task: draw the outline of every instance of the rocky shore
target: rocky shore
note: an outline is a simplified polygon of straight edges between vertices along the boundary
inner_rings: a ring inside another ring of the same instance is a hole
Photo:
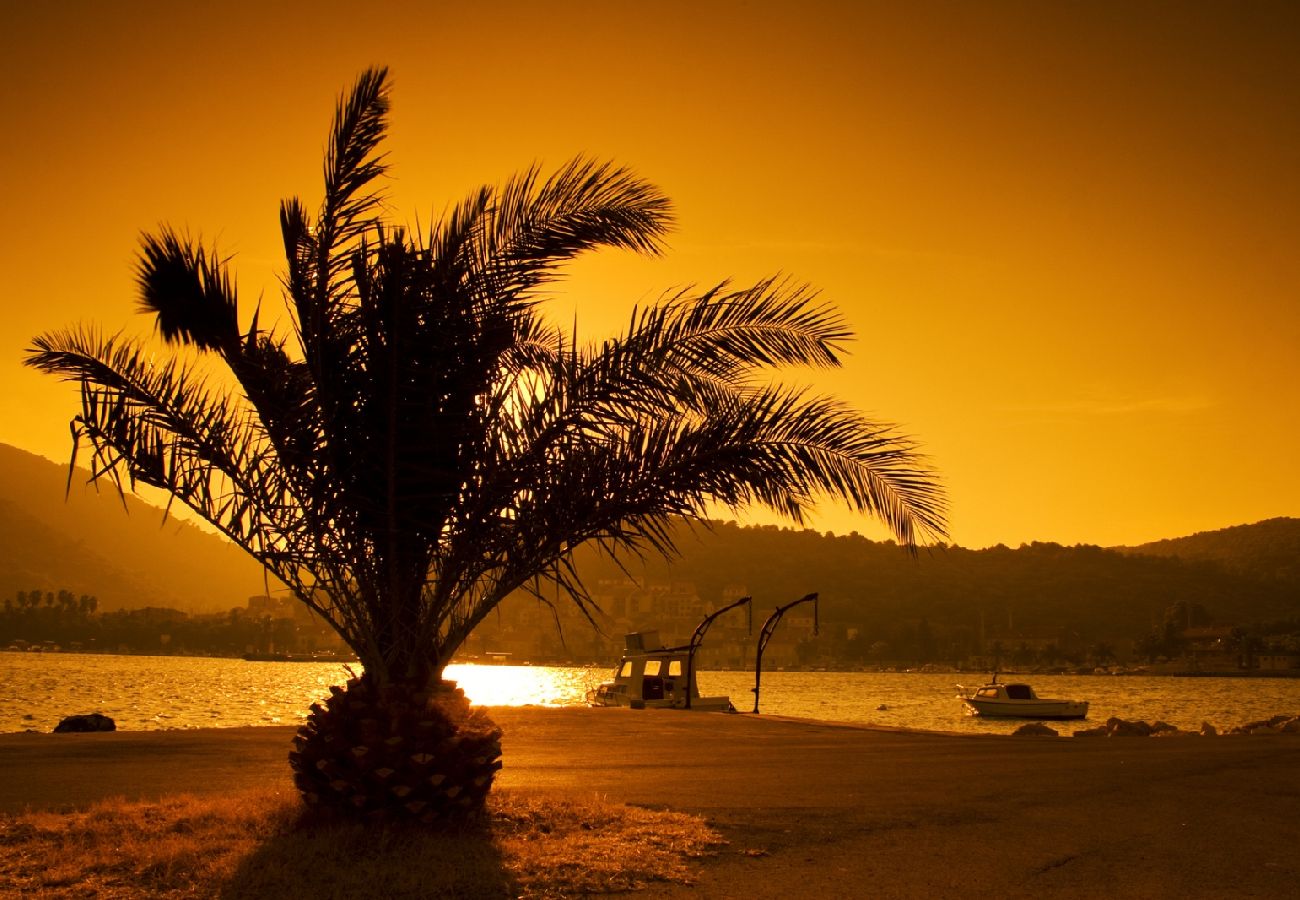
[[[1085,729],[1074,730],[1071,735],[1077,738],[1100,737],[1194,737],[1199,736],[1287,734],[1300,735],[1300,716],[1281,714],[1265,720],[1258,720],[1225,729],[1221,729],[1205,721],[1198,730],[1186,730],[1162,721],[1151,723],[1141,720],[1127,720],[1117,717],[1110,718],[1104,724]],[[1041,722],[1033,722],[1022,726],[1013,732],[1013,736],[1060,736],[1060,732],[1054,728]]]

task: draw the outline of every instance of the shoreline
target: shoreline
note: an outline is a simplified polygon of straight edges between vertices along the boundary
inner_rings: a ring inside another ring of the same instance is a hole
[[[325,693],[324,685],[348,677],[341,666],[292,666],[203,658],[59,655],[36,659],[0,655],[0,673],[8,679],[14,699],[0,712],[0,733],[51,732],[66,716],[98,712],[114,719],[119,731],[300,725],[309,705]],[[994,719],[968,715],[959,699],[977,680],[946,674],[908,674],[770,672],[763,685],[761,714],[939,732],[1008,734],[1028,720]],[[1250,679],[1090,678],[1062,676],[1028,679],[1041,696],[1086,699],[1091,703],[1087,720],[1053,725],[1062,734],[1093,728],[1114,717],[1130,721],[1164,722],[1195,732],[1207,721],[1220,730],[1300,711],[1300,679]],[[474,703],[495,706],[535,704],[580,709],[601,671],[534,667],[466,666],[448,670],[447,677],[458,680]],[[710,671],[700,676],[706,694],[731,697],[743,716],[755,706],[753,675]]]
[[[999,669],[998,676],[1068,677],[1243,678],[1300,679],[1300,669],[1243,669],[1229,670],[1169,669],[1167,664],[1152,664],[1147,666],[1116,666],[1117,671],[1098,671],[1081,666],[1078,670],[1044,669]],[[0,653],[106,656],[133,658],[220,659],[255,662],[311,663],[345,666],[360,663],[355,657],[326,658],[290,653],[198,654],[184,653],[121,653],[108,650],[20,648],[12,646],[0,647]],[[912,667],[811,666],[781,666],[768,672],[805,673],[849,673],[891,675],[976,675],[986,678],[989,670],[925,664]],[[472,658],[454,658],[449,665],[492,667],[562,668],[607,670],[613,668],[609,663],[566,661],[491,662]],[[749,668],[718,667],[701,670],[731,674],[753,672]]]

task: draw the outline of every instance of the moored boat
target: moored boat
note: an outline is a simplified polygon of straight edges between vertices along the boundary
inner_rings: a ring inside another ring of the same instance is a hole
[[[630,633],[625,636],[625,649],[612,679],[587,692],[588,705],[600,707],[663,708],[690,709],[704,711],[735,711],[729,697],[702,697],[699,692],[689,647],[668,648],[661,645],[656,631]]]
[[[970,691],[959,685],[959,689],[964,692],[958,695],[969,714],[987,717],[1045,719],[1061,720],[1086,718],[1089,702],[1069,699],[1040,698],[1030,685],[1022,683],[998,683],[995,675],[990,683]]]

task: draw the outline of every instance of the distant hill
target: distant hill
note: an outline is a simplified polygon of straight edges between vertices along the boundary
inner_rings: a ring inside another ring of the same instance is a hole
[[[244,605],[248,597],[266,592],[261,567],[226,540],[169,516],[164,523],[163,510],[127,496],[126,507],[112,485],[88,486],[89,472],[78,470],[66,499],[67,467],[11,446],[0,443],[0,597],[14,598],[16,591],[68,589],[75,594],[97,595],[101,610],[166,605],[194,612],[217,612]]]
[[[845,623],[871,634],[894,631],[904,622],[939,627],[1015,631],[1026,628],[1063,627],[1089,641],[1134,637],[1152,628],[1177,603],[1200,604],[1217,623],[1246,624],[1300,616],[1300,579],[1281,577],[1282,567],[1272,562],[1260,573],[1247,558],[1232,567],[1217,558],[1183,558],[1130,549],[1037,542],[1012,549],[1004,546],[975,550],[952,546],[920,551],[914,557],[893,543],[770,526],[744,527],[729,523],[692,535],[680,532],[681,557],[670,566],[653,559],[629,564],[630,573],[651,583],[692,582],[708,605],[717,604],[728,586],[743,586],[754,598],[756,614],[811,592],[819,592],[823,621]],[[618,567],[584,549],[576,561],[587,582],[625,578]]]
[[[1246,525],[1242,525],[1149,543],[1129,548],[1121,548],[1124,552],[1218,563],[1233,571],[1276,580],[1300,582],[1300,519],[1281,517]]]
[[[1065,547],[1051,543],[972,550],[951,546],[911,555],[891,543],[794,529],[717,523],[713,530],[680,535],[681,558],[670,565],[655,559],[624,561],[631,573],[652,583],[691,582],[707,604],[716,604],[729,587],[742,584],[754,596],[756,613],[818,591],[824,620],[852,625],[874,635],[921,624],[952,629],[1066,627],[1088,641],[1133,636],[1148,630],[1177,602],[1201,604],[1216,621],[1238,624],[1300,617],[1300,519],[1276,519],[1129,548]],[[154,605],[197,611],[225,611],[264,591],[263,571],[244,553],[218,537],[172,518],[163,524],[162,510],[128,497],[128,515],[112,485],[86,486],[87,472],[76,476],[66,503],[67,467],[0,443],[0,598],[35,589],[95,594],[103,610]],[[627,572],[583,548],[575,560],[590,588],[600,594],[599,582],[625,581]]]

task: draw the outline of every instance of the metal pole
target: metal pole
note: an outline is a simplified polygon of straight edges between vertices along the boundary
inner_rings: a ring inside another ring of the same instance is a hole
[[[722,614],[742,604],[750,604],[752,597],[745,596],[705,617],[697,627],[689,643],[686,674],[686,693],[685,708],[690,710],[694,684],[694,673],[693,662],[695,654],[702,642],[704,634],[713,621]],[[752,634],[752,605],[750,611],[750,630]]]
[[[768,618],[761,629],[757,647],[755,673],[755,686],[752,690],[755,695],[755,701],[753,713],[759,713],[759,697],[760,691],[762,654],[776,626],[787,610],[795,606],[810,601],[814,602],[814,634],[819,634],[819,618],[817,612],[817,593],[810,593],[802,598],[777,608]]]

